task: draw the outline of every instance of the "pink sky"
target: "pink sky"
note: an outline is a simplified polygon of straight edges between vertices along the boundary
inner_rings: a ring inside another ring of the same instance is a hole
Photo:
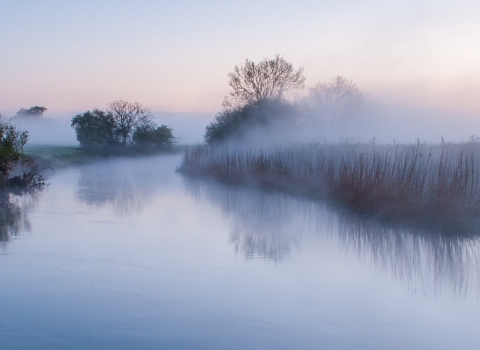
[[[245,1],[241,3],[227,3],[216,1],[180,1],[175,3],[156,1],[104,1],[100,6],[97,2],[86,1],[73,5],[56,1],[31,2],[28,7],[19,2],[0,3],[0,25],[2,54],[0,60],[0,113],[10,115],[20,108],[36,105],[46,106],[53,115],[104,107],[107,102],[119,98],[139,101],[156,111],[213,113],[219,109],[223,98],[228,92],[227,73],[246,59],[259,60],[279,53],[295,65],[305,67],[308,87],[340,74],[356,82],[364,91],[381,100],[467,114],[473,116],[480,114],[480,50],[477,20],[480,16],[480,6],[474,1],[437,1],[433,2],[397,1],[386,4],[381,1],[368,1],[358,4],[352,1],[329,2],[297,1]]]

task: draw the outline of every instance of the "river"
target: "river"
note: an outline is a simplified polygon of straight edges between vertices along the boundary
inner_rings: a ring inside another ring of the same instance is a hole
[[[458,237],[386,227],[335,210],[323,204],[268,191],[230,186],[183,176],[175,172],[181,156],[163,156],[138,159],[118,159],[56,171],[45,188],[34,193],[11,195],[2,201],[0,225],[0,349],[348,349],[478,349],[480,342],[480,240],[472,237]]]

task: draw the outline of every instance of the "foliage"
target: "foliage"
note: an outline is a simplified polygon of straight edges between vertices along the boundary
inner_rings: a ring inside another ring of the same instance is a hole
[[[204,138],[205,142],[209,144],[216,143],[232,139],[239,140],[247,135],[252,128],[266,129],[271,128],[274,123],[277,125],[283,123],[290,124],[294,123],[299,111],[295,105],[282,99],[272,100],[265,99],[247,104],[243,106],[234,108],[227,108],[217,114],[214,121],[206,127]]]
[[[173,135],[173,129],[165,125],[157,126],[148,125],[141,127],[137,128],[133,136],[133,144],[138,148],[145,151],[166,150],[171,150],[173,145],[176,141]]]
[[[19,130],[17,127],[0,119],[0,183],[3,184],[8,180],[11,173],[14,168],[21,163],[24,158],[23,149],[28,140],[28,132]]]
[[[22,187],[42,184],[44,179],[40,174],[40,170],[35,160],[23,153],[23,148],[28,140],[28,132],[20,130],[16,126],[2,120],[0,115],[0,187],[11,186]]]
[[[28,109],[23,108],[18,111],[14,117],[14,118],[33,119],[38,119],[43,117],[43,113],[48,110],[46,109],[48,108],[37,106],[35,106]]]
[[[71,125],[74,129],[77,135],[77,139],[83,148],[98,148],[118,145],[118,140],[116,133],[116,124],[112,115],[103,111],[96,109],[89,111],[73,116]]]
[[[277,100],[283,98],[284,93],[291,90],[304,88],[305,77],[303,74],[303,68],[294,71],[293,65],[285,60],[277,54],[274,59],[265,59],[257,64],[247,59],[243,65],[235,66],[234,71],[228,74],[229,80],[229,84],[232,89],[229,96],[225,98],[224,107],[229,108],[239,107],[265,100]]]
[[[99,149],[111,151],[116,151],[120,150],[123,152],[136,149],[142,151],[169,150],[175,142],[172,129],[165,125],[157,126],[153,120],[153,115],[149,109],[144,107],[138,102],[131,103],[123,100],[116,100],[108,104],[106,111],[96,109],[79,114],[73,117],[71,125],[76,131],[77,139],[80,143],[81,147],[88,149]]]

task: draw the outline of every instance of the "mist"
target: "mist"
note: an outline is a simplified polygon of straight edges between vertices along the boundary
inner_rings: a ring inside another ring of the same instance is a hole
[[[353,113],[349,116],[349,122],[325,125],[322,120],[316,119],[308,121],[297,130],[293,141],[302,142],[306,141],[317,142],[358,142],[363,143],[372,141],[385,144],[400,143],[410,144],[416,142],[434,144],[442,141],[456,143],[467,142],[471,136],[480,134],[480,119],[474,113],[458,112],[433,109],[429,106],[399,104],[394,102],[386,101],[378,101],[361,115]]]
[[[27,145],[49,145],[62,146],[60,145],[69,146],[78,145],[74,131],[71,127],[69,122],[63,120],[61,121],[57,121],[48,117],[46,118],[42,118],[31,120],[21,119],[23,120],[11,120],[12,124],[17,125],[19,129],[28,131],[29,138]]]
[[[155,112],[155,121],[159,124],[165,124],[170,126],[173,130],[175,136],[179,144],[195,144],[203,141],[205,126],[212,120],[215,113],[186,113],[164,112],[158,111],[160,112]]]
[[[442,142],[459,143],[467,142],[480,134],[480,118],[479,113],[460,109],[434,108],[430,103],[420,104],[414,101],[410,103],[391,100],[384,97],[378,98],[359,88],[367,102],[361,106],[351,106],[349,110],[338,115],[325,115],[325,113],[311,112],[306,116],[301,114],[293,117],[294,123],[286,123],[275,115],[271,114],[267,125],[254,125],[246,126],[241,136],[230,140],[229,144],[236,144],[266,146],[272,146],[290,143],[308,143],[312,142],[331,143],[366,143],[389,144],[397,143],[404,144],[418,143],[437,144]],[[308,94],[304,92],[289,99],[301,112],[309,109]],[[197,131],[190,140],[202,141],[202,135]],[[197,125],[201,124],[201,120],[197,118]],[[207,119],[209,115],[204,115],[202,119]]]

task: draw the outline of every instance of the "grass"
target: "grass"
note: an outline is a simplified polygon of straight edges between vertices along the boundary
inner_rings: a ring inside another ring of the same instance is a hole
[[[48,166],[55,168],[64,167],[72,165],[78,165],[87,163],[104,158],[105,156],[84,150],[78,146],[35,145],[27,145],[24,149],[24,153],[37,159],[42,160],[48,164]]]
[[[395,146],[361,145],[328,145],[312,144],[301,146],[263,150],[252,148],[231,148],[200,145],[188,149],[179,170],[186,174],[211,177],[226,182],[259,185],[330,201],[353,211],[382,220],[431,227],[445,231],[469,231],[476,227],[480,211],[480,191],[477,162],[479,151],[478,144],[437,145],[399,145]]]
[[[54,168],[61,168],[74,165],[81,165],[113,157],[138,157],[143,155],[135,154],[116,154],[107,152],[88,150],[83,149],[79,146],[42,145],[27,145],[24,149],[24,153],[35,158],[49,167]],[[186,145],[174,145],[172,150],[167,153],[171,154],[182,153],[189,147]]]

